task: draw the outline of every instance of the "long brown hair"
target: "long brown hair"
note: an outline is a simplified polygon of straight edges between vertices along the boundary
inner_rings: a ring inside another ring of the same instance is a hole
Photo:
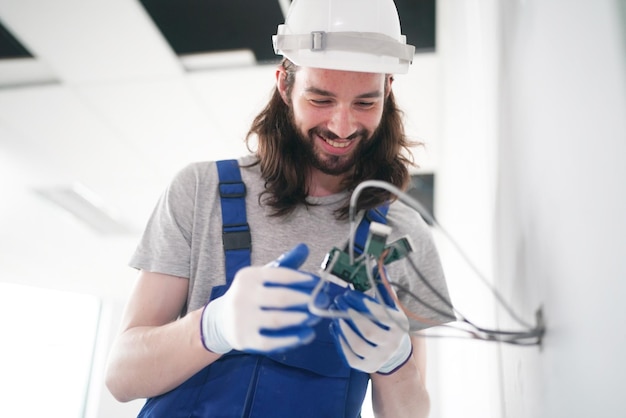
[[[298,204],[311,205],[307,200],[306,179],[307,168],[310,164],[299,151],[297,141],[292,140],[298,134],[293,124],[291,109],[283,100],[276,86],[267,105],[255,118],[246,137],[246,143],[251,151],[250,138],[256,135],[257,143],[256,155],[258,159],[253,165],[259,164],[262,176],[265,181],[265,191],[262,196],[263,202],[273,208],[273,216],[282,216],[291,213]],[[408,140],[405,134],[401,110],[396,106],[393,91],[389,91],[386,99],[380,124],[360,159],[356,161],[352,176],[348,177],[344,182],[345,190],[352,191],[360,183],[366,180],[383,180],[405,191],[410,179],[408,166],[414,165],[410,147],[420,143]],[[360,194],[356,209],[370,209],[395,198],[387,190],[367,188]],[[281,64],[286,70],[286,92],[290,98],[298,66],[285,59]],[[349,198],[334,215],[339,219],[347,218],[349,210]]]

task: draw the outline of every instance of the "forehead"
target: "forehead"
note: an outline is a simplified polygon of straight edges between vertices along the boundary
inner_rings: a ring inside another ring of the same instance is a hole
[[[343,71],[313,68],[307,67],[301,67],[297,72],[295,83],[295,88],[304,92],[313,90],[317,91],[321,90],[339,96],[347,95],[350,96],[357,96],[379,91],[382,96],[384,90],[385,74]]]

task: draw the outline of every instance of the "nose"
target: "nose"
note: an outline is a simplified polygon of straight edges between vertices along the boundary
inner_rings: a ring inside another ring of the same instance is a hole
[[[357,120],[354,114],[354,110],[347,106],[340,105],[333,108],[331,116],[327,128],[340,138],[342,139],[346,139],[353,135],[358,129],[358,125]]]

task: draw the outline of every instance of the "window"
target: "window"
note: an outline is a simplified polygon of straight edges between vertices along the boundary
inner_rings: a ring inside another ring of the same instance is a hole
[[[0,283],[0,329],[2,336],[0,348],[0,389],[4,399],[0,404],[0,416],[16,418],[28,417],[69,418],[83,417],[89,385],[90,372],[100,313],[100,302],[96,297],[5,283]]]

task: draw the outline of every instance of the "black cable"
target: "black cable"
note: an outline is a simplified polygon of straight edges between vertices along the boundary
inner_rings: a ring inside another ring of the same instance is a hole
[[[535,345],[539,344],[544,333],[544,329],[538,326],[524,331],[519,331],[497,330],[481,327],[471,321],[456,309],[450,301],[439,292],[423,274],[410,257],[407,257],[410,265],[420,279],[438,299],[453,310],[457,314],[460,319],[429,304],[424,301],[417,295],[404,286],[396,282],[390,282],[390,284],[409,295],[410,297],[429,309],[441,315],[450,319],[459,320],[473,328],[475,330],[486,335],[486,337],[478,336],[474,333],[470,333],[477,339],[499,342],[518,345]],[[526,340],[531,338],[532,342],[521,343],[520,340]],[[460,328],[451,327],[465,332],[469,331]],[[506,336],[510,338],[502,338]]]
[[[424,301],[418,296],[407,288],[407,287],[396,282],[389,281],[390,285],[409,295],[410,297],[429,309],[434,312],[449,319],[453,320],[457,320],[457,317],[445,311],[439,309],[428,303]]]

